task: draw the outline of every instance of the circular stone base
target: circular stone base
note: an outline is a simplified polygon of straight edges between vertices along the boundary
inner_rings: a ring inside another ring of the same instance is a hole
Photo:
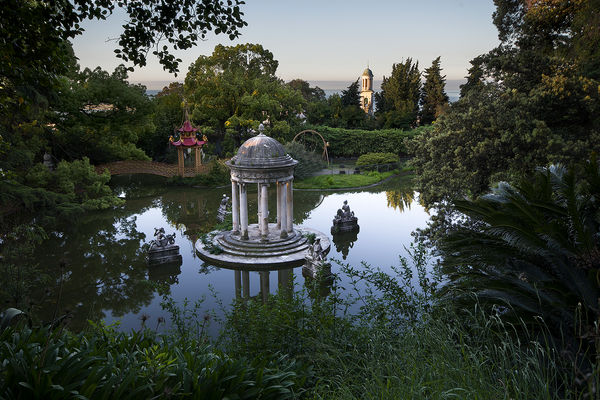
[[[206,262],[219,266],[248,269],[274,269],[284,267],[292,267],[304,264],[309,245],[306,236],[308,234],[313,234],[320,239],[324,255],[330,251],[330,241],[324,234],[313,229],[301,226],[297,227],[284,238],[280,238],[280,230],[276,229],[276,224],[269,224],[269,233],[266,238],[262,238],[257,224],[249,225],[248,233],[249,239],[242,239],[239,234],[235,234],[230,231],[216,231],[209,233],[207,243],[198,240],[195,246],[199,257]]]

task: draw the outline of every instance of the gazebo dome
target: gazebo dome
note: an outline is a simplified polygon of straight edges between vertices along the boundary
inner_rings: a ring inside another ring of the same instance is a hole
[[[297,161],[287,154],[283,146],[276,140],[262,133],[249,139],[241,145],[237,153],[229,163],[238,167],[262,168],[266,169],[293,166],[297,164]]]

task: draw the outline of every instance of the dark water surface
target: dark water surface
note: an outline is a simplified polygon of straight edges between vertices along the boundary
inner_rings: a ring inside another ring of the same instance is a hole
[[[36,289],[34,295],[40,315],[47,319],[57,311],[73,311],[72,329],[85,327],[87,320],[103,320],[109,323],[119,321],[122,330],[139,329],[143,315],[147,317],[146,326],[154,329],[160,316],[168,322],[159,326],[159,332],[168,328],[169,314],[161,309],[162,294],[167,293],[179,304],[186,298],[192,302],[205,297],[201,310],[219,310],[218,303],[228,306],[236,295],[235,282],[236,271],[207,265],[195,255],[194,244],[201,233],[209,231],[216,222],[216,213],[223,193],[231,194],[229,189],[167,188],[159,178],[144,176],[115,177],[112,184],[117,193],[126,198],[126,205],[116,210],[90,213],[72,221],[65,221],[37,251],[39,266],[52,278],[46,287]],[[294,191],[294,223],[305,225],[325,233],[331,238],[330,229],[337,210],[346,199],[359,220],[360,232],[333,240],[329,256],[360,267],[361,260],[385,270],[398,263],[398,255],[406,255],[406,249],[412,241],[411,232],[425,225],[430,217],[405,179],[395,178],[387,183],[367,190],[342,192]],[[142,246],[153,239],[154,228],[163,226],[168,234],[176,231],[176,242],[184,259],[181,266],[148,266]],[[271,294],[277,290],[279,280],[293,275],[298,289],[305,282],[301,267],[290,271],[263,273],[263,288],[267,280]],[[261,279],[260,272],[250,272],[250,296],[256,296],[260,294]],[[256,222],[256,191],[249,193],[249,208],[250,222]],[[338,272],[340,267],[333,262],[332,273]],[[268,200],[271,206],[276,205],[274,196]],[[215,333],[218,327],[212,326],[211,333]]]

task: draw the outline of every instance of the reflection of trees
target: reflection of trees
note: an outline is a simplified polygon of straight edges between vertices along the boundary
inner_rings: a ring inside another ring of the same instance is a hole
[[[217,222],[216,217],[223,190],[204,190],[186,189],[184,190],[175,190],[164,194],[161,199],[161,206],[163,214],[167,220],[178,228],[184,230],[184,233],[192,243],[195,243],[200,234],[210,232]]]
[[[337,233],[332,235],[332,239],[335,246],[337,252],[342,253],[343,259],[345,260],[349,252],[349,249],[353,247],[354,243],[357,241],[358,237],[359,229],[354,231]]]
[[[49,234],[50,238],[36,250],[40,259],[45,259],[45,271],[54,283],[47,288],[48,299],[39,304],[41,319],[50,319],[58,305],[59,312],[74,311],[72,324],[75,329],[83,327],[87,319],[98,320],[105,316],[103,310],[111,310],[113,315],[120,316],[130,312],[138,312],[143,305],[148,305],[153,296],[153,288],[146,278],[147,267],[145,253],[142,247],[145,234],[137,231],[136,218],[128,216],[134,213],[130,203],[123,209],[85,214],[74,223],[59,227]],[[141,203],[137,202],[139,212]],[[63,262],[63,268],[58,267]]]
[[[181,260],[180,262],[155,265],[148,266],[148,279],[153,282],[159,285],[166,286],[170,286],[179,283],[178,277],[181,272]]]
[[[323,194],[319,191],[294,191],[294,223],[298,225],[302,224],[308,217],[311,212],[322,202],[323,198]]]
[[[406,190],[394,190],[386,191],[387,206],[392,208],[397,209],[402,212],[406,209],[410,210],[411,205],[414,200],[415,193],[412,189],[408,188],[402,188]]]
[[[168,189],[165,185],[166,178],[154,175],[140,174],[136,174],[134,175],[119,175],[111,177],[110,185],[114,192],[120,195],[124,195],[126,199],[136,199],[146,197],[154,197],[168,190]]]

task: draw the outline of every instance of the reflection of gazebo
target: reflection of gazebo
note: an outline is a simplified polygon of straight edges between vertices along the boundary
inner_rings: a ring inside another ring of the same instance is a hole
[[[179,140],[175,141],[172,135],[169,140],[171,145],[177,147],[178,153],[178,172],[180,176],[184,176],[185,169],[184,162],[184,149],[188,149],[188,155],[194,148],[195,166],[196,174],[200,173],[201,163],[202,165],[201,150],[202,146],[206,143],[206,140],[200,140],[196,137],[198,129],[192,126],[186,112],[186,119],[182,127],[178,129],[179,133]]]

